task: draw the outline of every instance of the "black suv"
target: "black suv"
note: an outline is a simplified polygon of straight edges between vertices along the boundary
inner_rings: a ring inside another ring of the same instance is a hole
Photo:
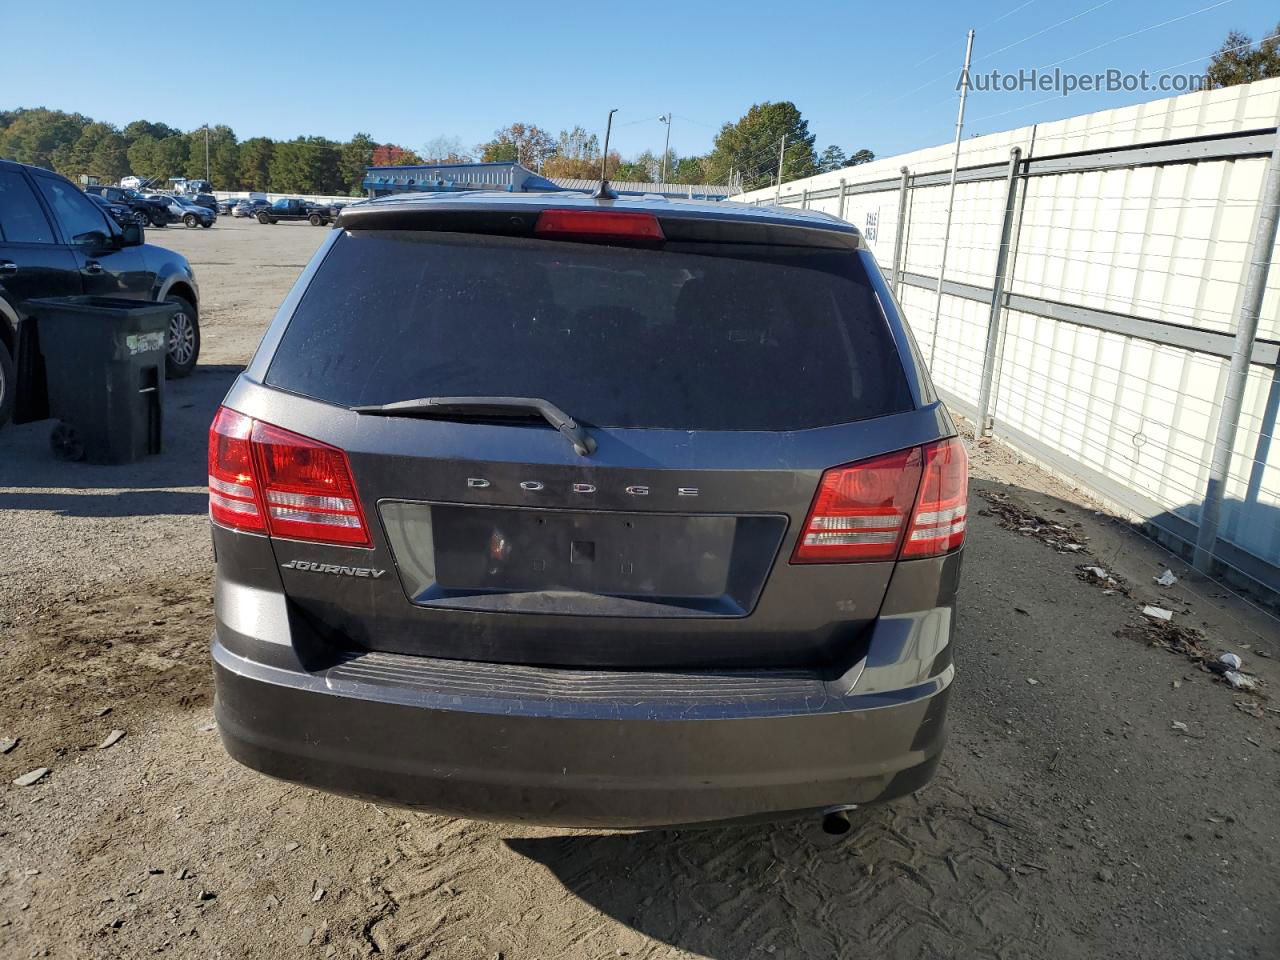
[[[966,521],[967,456],[871,253],[854,227],[819,212],[684,201],[479,193],[379,200],[347,208],[289,296],[211,425],[208,467],[216,571],[213,649],[220,734],[233,757],[274,777],[455,815],[579,826],[640,827],[822,812],[829,830],[848,829],[848,808],[913,792],[930,778],[940,757],[953,667],[951,637]]]
[[[136,190],[102,185],[89,185],[84,188],[86,193],[98,196],[111,203],[123,205],[132,210],[153,227],[164,227],[172,220],[164,204],[146,198]]]
[[[188,260],[172,251],[143,243],[143,229],[135,224],[121,226],[66,178],[42,169],[0,160],[0,425],[12,417],[21,422],[44,416],[43,366],[36,327],[31,320],[28,302],[40,298],[87,294],[175,302],[180,308],[170,326],[167,371],[170,376],[186,376],[193,371],[199,354],[198,289]]]

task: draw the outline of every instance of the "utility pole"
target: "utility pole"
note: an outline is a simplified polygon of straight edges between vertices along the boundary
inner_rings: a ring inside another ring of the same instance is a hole
[[[1205,574],[1212,573],[1226,486],[1247,384],[1248,375],[1271,264],[1271,257],[1280,220],[1280,127],[1266,171],[1252,245],[1252,260],[1247,269],[1244,291],[1238,310],[1235,338],[1220,410],[1206,488],[1201,508],[1193,559],[1194,568]]]
[[[933,364],[939,326],[943,283],[953,211],[956,181],[967,95],[970,82],[969,75],[974,38],[974,30],[968,30],[965,59],[961,77],[960,99],[955,138],[942,250],[936,285],[935,307],[933,329],[928,363]]]
[[[205,138],[206,182],[210,182],[209,136],[209,127],[207,123],[204,126]]]
[[[775,193],[775,206],[780,202],[780,190],[782,182],[783,170],[783,165],[785,157],[786,135],[784,134],[781,139],[780,153],[779,158],[777,183]]]
[[[665,123],[667,128],[662,165],[662,182],[666,183],[667,179],[669,148],[671,125],[673,116],[670,112],[658,118],[660,122]]]

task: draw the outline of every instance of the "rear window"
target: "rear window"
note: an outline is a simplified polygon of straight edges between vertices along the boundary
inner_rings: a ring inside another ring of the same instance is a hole
[[[547,399],[587,425],[714,430],[795,430],[871,418],[910,409],[910,397],[894,343],[856,252],[738,245],[669,244],[659,251],[557,241],[412,231],[357,231],[340,236],[300,301],[267,370],[268,385],[347,407],[435,396],[526,396]]]

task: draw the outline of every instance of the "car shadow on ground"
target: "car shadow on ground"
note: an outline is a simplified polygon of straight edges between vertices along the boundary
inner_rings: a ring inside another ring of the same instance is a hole
[[[0,429],[0,509],[49,511],[68,516],[107,517],[202,514],[206,509],[207,429],[219,403],[242,368],[235,365],[202,365],[187,379],[166,381],[162,452],[129,465],[98,465],[60,461],[50,451],[49,436],[56,420],[46,420]]]
[[[956,943],[940,924],[931,922],[929,903],[936,907],[940,887],[952,878],[924,862],[906,863],[905,848],[919,845],[911,825],[928,807],[919,798],[908,798],[854,813],[851,833],[832,837],[821,831],[818,816],[742,827],[596,835],[570,835],[505,839],[504,844],[516,854],[543,865],[571,892],[593,908],[646,937],[712,960],[735,960],[755,956],[783,960],[823,956],[862,956],[858,943],[871,955],[914,956],[945,955]],[[999,870],[984,862],[975,866],[989,872],[992,885],[1004,880]],[[938,791],[931,799],[935,805],[943,798]]]

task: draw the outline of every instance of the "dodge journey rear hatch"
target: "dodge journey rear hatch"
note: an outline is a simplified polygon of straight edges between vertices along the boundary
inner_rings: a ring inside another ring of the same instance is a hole
[[[757,684],[756,672],[822,683],[876,666],[875,638],[892,616],[948,609],[965,522],[965,457],[946,412],[936,401],[888,289],[856,232],[836,220],[650,201],[628,205],[542,197],[375,203],[350,208],[291,296],[211,428],[209,483],[219,567],[220,628],[253,659],[252,624],[234,610],[236,582],[272,596],[300,670],[314,676],[379,678],[404,685],[428,664],[470,664],[472,692],[495,693],[489,668],[533,669],[550,691],[607,701],[619,670],[706,677],[711,700]],[[909,616],[887,657],[913,662],[898,673],[902,687],[934,680],[950,665],[936,637],[925,657]],[[950,634],[948,613],[930,627]]]

